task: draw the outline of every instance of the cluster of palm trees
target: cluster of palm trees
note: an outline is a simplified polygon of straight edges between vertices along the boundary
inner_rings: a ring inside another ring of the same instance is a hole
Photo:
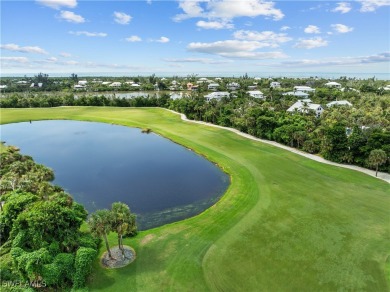
[[[111,231],[117,233],[118,239],[118,247],[122,255],[122,259],[126,258],[125,257],[125,252],[123,244],[123,236],[130,234],[135,234],[137,229],[135,219],[135,215],[131,213],[129,206],[120,202],[116,202],[111,205],[111,210],[106,209],[98,210],[94,213],[92,213],[87,222],[90,228],[92,234],[97,237],[101,237],[104,239],[107,251],[110,259],[114,259],[113,258],[109,245],[108,241],[107,236]]]

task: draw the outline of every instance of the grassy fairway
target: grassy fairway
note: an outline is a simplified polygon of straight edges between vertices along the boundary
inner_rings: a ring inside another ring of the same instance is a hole
[[[218,164],[231,175],[232,183],[227,192],[217,204],[201,214],[193,218],[140,233],[136,238],[126,240],[125,244],[133,246],[137,253],[137,259],[130,266],[115,270],[103,270],[97,262],[88,286],[94,291],[301,291],[388,291],[390,287],[385,275],[385,264],[390,251],[390,201],[389,184],[364,174],[315,162],[281,149],[246,139],[228,131],[184,122],[176,115],[161,109],[81,108],[26,109],[1,109],[1,123],[45,119],[73,119],[105,122],[151,129],[155,132],[193,149]],[[115,245],[115,239],[112,235],[111,242]]]

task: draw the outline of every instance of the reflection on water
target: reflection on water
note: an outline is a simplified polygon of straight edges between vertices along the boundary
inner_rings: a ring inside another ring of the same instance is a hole
[[[110,208],[111,202],[122,201],[129,205],[137,215],[141,230],[190,217],[201,212],[216,202],[229,186],[229,177],[213,164],[195,153],[156,134],[142,134],[140,129],[101,123],[70,121],[40,121],[38,122],[1,125],[1,138],[9,145],[14,145],[20,148],[22,154],[31,155],[36,161],[53,169],[56,177],[54,183],[60,185],[67,191],[90,212],[104,208]]]

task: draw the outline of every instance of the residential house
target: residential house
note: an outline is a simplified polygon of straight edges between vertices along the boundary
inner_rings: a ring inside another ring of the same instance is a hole
[[[270,83],[270,87],[275,89],[276,88],[281,88],[281,84],[278,82],[275,81]]]
[[[85,80],[79,80],[78,83],[78,85],[81,85],[86,86],[88,82]]]
[[[122,83],[120,82],[114,82],[109,85],[111,87],[121,87],[122,85]]]
[[[192,90],[192,87],[195,86],[191,83],[187,83],[186,87],[187,85],[187,90]]]
[[[256,90],[257,89],[257,85],[250,85],[249,87],[248,85],[248,90]]]
[[[220,85],[217,83],[210,83],[208,86],[208,90],[215,91],[217,91]]]
[[[353,105],[349,102],[345,100],[340,100],[342,101],[333,101],[327,104],[327,107],[338,106],[351,106]]]
[[[324,85],[330,88],[336,88],[341,89],[341,84],[336,82],[329,82]]]
[[[322,114],[323,110],[323,107],[319,104],[314,104],[313,102],[312,104],[310,99],[306,99],[302,100],[299,100],[287,109],[287,112],[293,113],[297,112],[304,113],[314,112],[316,115],[316,117],[318,117]]]
[[[294,91],[299,91],[307,93],[313,92],[316,90],[308,86],[294,86]]]
[[[253,90],[255,91],[247,91],[247,92],[250,96],[255,98],[264,99],[264,96],[262,92],[257,90]]]
[[[241,87],[240,86],[237,82],[232,82],[228,84],[227,85],[227,89],[229,90],[233,90],[231,91],[235,90],[237,90]]]
[[[286,96],[287,95],[298,97],[301,98],[306,98],[310,95],[308,93],[300,91],[292,91],[288,92],[282,94]]]
[[[216,99],[220,100],[223,97],[229,97],[229,92],[213,92],[209,94],[204,97],[206,98],[208,102],[209,101],[212,99]]]

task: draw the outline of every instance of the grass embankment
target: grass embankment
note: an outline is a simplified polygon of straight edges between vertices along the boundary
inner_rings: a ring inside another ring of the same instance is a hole
[[[142,232],[135,238],[125,240],[125,244],[133,246],[137,253],[137,260],[126,268],[111,270],[102,269],[97,261],[89,285],[92,290],[111,291],[307,291],[348,290],[388,291],[389,285],[386,280],[385,266],[390,250],[389,184],[358,172],[321,164],[280,149],[243,138],[224,130],[182,122],[179,116],[160,109],[82,108],[25,109],[2,109],[1,122],[6,123],[22,121],[48,119],[72,119],[104,122],[151,129],[155,132],[195,150],[218,164],[231,175],[232,181],[230,188],[218,203],[200,215],[183,221]],[[111,235],[111,243],[115,246],[116,239]]]

